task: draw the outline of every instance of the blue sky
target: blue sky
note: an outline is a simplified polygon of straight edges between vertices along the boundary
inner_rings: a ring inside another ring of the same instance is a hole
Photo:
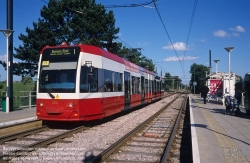
[[[209,67],[209,49],[212,53],[212,72],[216,71],[216,65],[213,60],[217,59],[221,60],[217,64],[219,72],[228,72],[228,53],[224,48],[232,45],[234,48],[230,55],[230,67],[231,71],[243,77],[248,72],[250,72],[250,15],[250,0],[198,0],[194,11],[195,0],[158,0],[157,4],[157,8],[160,14],[160,18],[153,4],[141,7],[107,8],[107,10],[113,10],[116,21],[116,27],[120,27],[119,38],[128,44],[131,48],[142,48],[141,53],[147,57],[158,63],[157,71],[169,72],[173,76],[179,76],[185,84],[189,83],[190,77],[189,71],[190,67],[193,63],[202,64]],[[14,46],[17,47],[23,43],[17,38],[22,33],[26,35],[25,28],[29,27],[33,30],[32,22],[37,22],[40,15],[40,11],[43,5],[47,5],[43,0],[13,0],[14,6]],[[96,0],[97,3],[101,3],[105,6],[137,4],[140,3],[150,2],[152,0]],[[6,29],[6,0],[2,0],[0,7],[1,12],[0,17],[1,22],[0,29]],[[6,61],[6,37],[0,33],[0,60]],[[1,81],[6,79],[6,72],[2,66],[0,66]],[[181,62],[177,58],[184,59],[184,66],[181,66]],[[14,80],[20,80],[21,77],[14,76]],[[165,30],[161,20],[161,18],[165,26]],[[19,62],[16,58],[13,60]]]

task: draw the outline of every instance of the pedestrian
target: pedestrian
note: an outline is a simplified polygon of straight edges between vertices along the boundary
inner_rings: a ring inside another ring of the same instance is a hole
[[[243,90],[242,87],[242,83],[236,83],[235,86],[235,96],[234,96],[237,101],[237,105],[238,105],[235,115],[240,116],[241,116],[241,112],[239,107],[240,107]]]
[[[206,103],[207,93],[209,92],[209,88],[207,87],[205,83],[204,84],[201,89],[201,94],[203,98],[204,102],[205,105]]]
[[[240,105],[242,96],[242,92],[243,92],[242,88],[242,84],[240,83],[236,83],[235,86],[235,97],[237,100],[238,105]]]

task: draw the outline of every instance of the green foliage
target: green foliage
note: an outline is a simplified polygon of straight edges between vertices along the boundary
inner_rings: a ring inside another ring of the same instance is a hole
[[[17,75],[28,76],[30,75],[30,70],[31,64],[37,64],[39,57],[39,53],[45,45],[54,46],[59,45],[64,42],[75,44],[81,43],[88,44],[104,48],[111,52],[115,54],[121,49],[121,44],[114,41],[117,37],[117,33],[119,32],[119,28],[115,28],[115,20],[114,16],[113,11],[106,12],[106,9],[100,4],[96,4],[94,0],[49,0],[48,6],[44,6],[41,10],[41,18],[38,19],[38,22],[33,22],[33,29],[27,27],[26,29],[27,35],[21,33],[18,38],[24,43],[17,48],[15,46],[16,55],[15,53],[13,57],[21,60],[24,62],[22,64],[18,63],[13,63],[13,74]],[[1,63],[6,69],[6,62],[0,62]],[[35,67],[35,73],[37,73],[37,67]]]
[[[28,83],[32,83],[33,82],[32,77],[28,76],[24,76],[24,78],[23,76],[21,81],[24,85]]]
[[[21,34],[17,37],[24,43],[18,47],[14,47],[16,53],[12,56],[22,61],[22,63],[13,63],[13,74],[20,76],[31,76],[31,69],[34,67],[34,73],[37,74],[38,66],[34,66],[38,63],[40,51],[46,46],[55,46],[59,45],[63,42],[67,42],[69,44],[79,44],[79,43],[92,45],[103,48],[110,52],[122,57],[126,56],[128,60],[149,70],[154,72],[155,66],[152,60],[141,55],[141,53],[136,50],[123,47],[121,43],[117,43],[115,40],[120,29],[115,27],[115,20],[113,11],[108,11],[100,4],[95,3],[95,0],[50,0],[47,6],[43,6],[41,10],[41,16],[37,22],[33,22],[33,28],[26,27],[26,34]],[[6,69],[6,63],[1,61],[0,62]]]
[[[170,73],[168,72],[166,72],[164,77],[165,79],[166,89],[169,91],[173,89],[173,78],[172,78]]]
[[[201,78],[206,78],[206,71],[207,73],[209,72],[209,68],[208,67],[201,64],[197,64],[195,63],[191,65],[190,70],[191,75],[192,73],[191,77],[190,82],[189,84],[192,92],[194,92],[193,81],[197,82],[197,85],[195,87],[195,93],[200,93],[201,89],[202,85],[203,86],[206,81],[207,80],[201,80]]]
[[[165,80],[166,88],[166,90],[170,91],[168,90],[174,90],[178,88],[179,88],[179,86],[182,81],[178,76],[170,76],[172,75],[168,72],[166,72],[164,76]]]
[[[35,82],[29,83],[28,82],[25,86],[22,82],[14,82],[13,85],[13,105],[15,110],[21,106],[25,106],[29,105],[29,99],[28,97],[30,92],[28,91],[35,91],[35,86],[36,86]],[[3,83],[4,87],[1,89],[0,90],[1,96],[6,96],[6,83]],[[32,103],[33,105],[35,104],[36,96],[32,97]],[[0,107],[1,109],[2,99],[2,98],[0,98]],[[32,95],[35,95],[36,93],[37,92],[32,92]],[[24,97],[25,96],[27,97]]]
[[[4,83],[0,82],[0,89],[3,89],[4,87]]]
[[[148,70],[153,71],[154,71],[155,65],[154,65],[152,60],[151,59],[147,59],[146,57],[142,55],[138,49],[129,48],[125,47],[122,47],[122,49],[118,51],[117,55],[123,58],[125,58],[129,61],[134,63]]]

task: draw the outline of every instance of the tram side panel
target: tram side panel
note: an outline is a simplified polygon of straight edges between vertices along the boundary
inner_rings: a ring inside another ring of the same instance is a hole
[[[105,116],[109,116],[116,113],[121,112],[124,108],[124,101],[123,80],[124,65],[120,63],[114,61],[104,57],[102,59],[102,80],[101,85],[103,89],[102,94],[102,102],[103,112]]]

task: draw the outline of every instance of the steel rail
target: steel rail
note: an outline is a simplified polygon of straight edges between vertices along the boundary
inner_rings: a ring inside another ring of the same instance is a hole
[[[0,144],[3,144],[4,142],[13,140],[25,137],[26,136],[39,132],[44,131],[50,129],[46,126],[41,126],[43,127],[34,128],[29,130],[25,130],[21,132],[18,132],[11,134],[0,137]]]
[[[161,114],[164,110],[170,106],[174,101],[178,99],[180,95],[173,100],[165,106],[162,108],[156,113],[152,116],[147,119],[135,128],[120,139],[112,145],[98,155],[89,162],[96,163],[103,162],[105,160],[115,151],[120,147],[132,137],[139,131],[145,127],[145,125],[154,120],[154,118]]]
[[[33,121],[28,121],[20,123],[14,124],[3,126],[0,127],[0,135],[3,136],[18,132],[20,132],[26,130],[32,129],[37,127],[41,127],[42,125],[42,121],[40,120],[31,120]]]
[[[169,158],[170,154],[171,147],[173,143],[174,138],[176,133],[177,128],[179,125],[180,118],[184,107],[186,106],[187,97],[186,95],[184,102],[183,102],[180,110],[178,114],[177,118],[175,122],[174,127],[172,131],[168,142],[167,141],[167,145],[165,149],[164,148],[164,153],[161,159],[161,163],[166,163],[168,158]]]
[[[8,152],[5,153],[7,154],[0,155],[0,162],[7,162],[12,159],[16,157],[23,156],[27,155],[27,153],[32,151],[39,147],[44,147],[48,145],[63,139],[72,135],[79,132],[89,128],[90,127],[86,127],[82,126],[80,127],[78,127],[69,131],[67,131],[58,135],[54,136],[51,137],[40,141],[32,144],[30,145],[24,146],[20,149]]]

